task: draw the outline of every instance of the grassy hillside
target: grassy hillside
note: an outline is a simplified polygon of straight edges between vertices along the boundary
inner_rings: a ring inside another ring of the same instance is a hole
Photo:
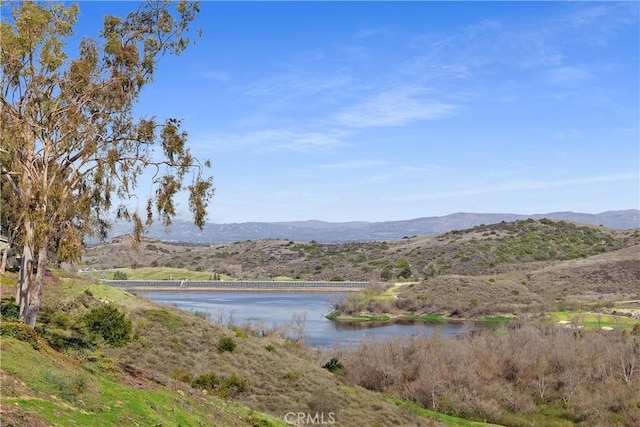
[[[114,361],[95,352],[82,361],[56,351],[44,345],[36,352],[28,343],[9,338],[2,338],[2,412],[0,416],[3,426],[19,425],[30,426],[68,426],[169,425],[223,425],[227,426],[286,425],[272,417],[250,411],[246,407],[214,397],[205,397],[200,393],[177,385],[163,384],[132,372],[128,373],[113,365]]]
[[[368,391],[321,367],[330,359],[327,353],[306,348],[290,337],[268,330],[265,336],[246,329],[225,327],[196,314],[157,304],[116,289],[90,282],[54,270],[45,287],[45,303],[36,327],[37,339],[34,345],[14,337],[14,326],[3,316],[1,338],[2,354],[0,374],[2,379],[1,418],[3,426],[75,425],[110,426],[126,425],[237,426],[284,426],[286,413],[333,414],[339,425],[397,426],[402,425],[483,425],[438,414],[386,399],[379,393]],[[114,307],[132,322],[130,339],[121,347],[109,345],[107,340],[88,330],[85,314],[104,306]],[[12,293],[15,276],[7,280],[5,275],[2,288],[3,297]]]

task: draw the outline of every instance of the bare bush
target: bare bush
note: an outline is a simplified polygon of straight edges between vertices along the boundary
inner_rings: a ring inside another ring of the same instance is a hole
[[[589,331],[561,329],[554,326],[530,322],[516,322],[514,326],[497,334],[493,331],[472,334],[456,339],[446,339],[436,335],[426,338],[417,337],[387,341],[364,341],[358,347],[340,354],[348,378],[359,385],[373,390],[391,393],[432,409],[472,417],[479,417],[495,422],[514,414],[526,414],[536,412],[541,404],[561,407],[573,419],[586,425],[635,425],[640,418],[640,409],[637,404],[640,393],[640,380],[637,370],[638,356],[640,352],[640,338],[621,331]]]

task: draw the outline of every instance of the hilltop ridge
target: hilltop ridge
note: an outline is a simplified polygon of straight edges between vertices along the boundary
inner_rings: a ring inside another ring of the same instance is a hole
[[[356,242],[397,239],[407,236],[436,234],[456,230],[461,230],[484,224],[493,224],[528,219],[540,219],[545,218],[569,221],[592,225],[600,225],[610,228],[624,230],[640,227],[640,209],[629,209],[592,214],[571,212],[557,212],[542,214],[525,215],[505,213],[470,213],[460,212],[444,216],[426,217],[397,221],[371,222],[358,221],[346,222],[328,222],[315,220],[280,222],[252,222],[219,224],[207,223],[202,231],[188,221],[176,220],[167,231],[162,225],[155,224],[150,227],[147,236],[164,241],[187,242],[194,244],[220,244],[246,240],[267,239],[284,239],[298,241],[309,241],[314,240],[321,243]],[[130,224],[116,223],[110,233],[111,237],[129,233],[133,230]]]

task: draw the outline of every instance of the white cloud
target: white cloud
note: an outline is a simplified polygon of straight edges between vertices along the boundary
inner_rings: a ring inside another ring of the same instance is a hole
[[[231,76],[225,71],[219,70],[209,70],[202,73],[202,76],[208,79],[224,82],[231,80]]]
[[[574,140],[576,139],[585,137],[585,132],[581,130],[575,129],[568,129],[570,130],[559,131],[552,134],[553,139],[564,140]]]
[[[394,202],[414,202],[426,200],[433,200],[457,198],[461,197],[508,191],[539,190],[543,189],[567,187],[571,186],[591,184],[635,180],[639,180],[638,173],[619,173],[621,174],[601,175],[554,181],[542,181],[538,180],[520,181],[515,181],[504,184],[486,186],[482,187],[473,185],[467,189],[410,195],[403,197],[392,198]]]
[[[281,74],[268,78],[263,79],[247,87],[246,91],[247,95],[256,98],[268,98],[271,100],[296,99],[300,97],[306,97],[317,94],[322,94],[328,91],[335,91],[346,86],[350,83],[350,79],[349,75],[316,76],[303,73],[298,71]]]
[[[578,67],[564,66],[566,67],[558,67],[547,71],[547,76],[550,82],[559,85],[574,85],[581,81],[589,80],[593,78],[592,74],[584,68]]]
[[[334,117],[337,125],[353,128],[362,128],[386,126],[399,126],[408,124],[413,122],[437,119],[452,114],[455,109],[454,105],[431,98],[422,96],[426,90],[419,88],[406,87],[402,88],[386,90],[352,107],[348,107]]]
[[[290,151],[308,153],[322,152],[337,146],[344,145],[342,138],[344,134],[340,132],[318,132],[283,129],[266,129],[262,130],[242,133],[222,133],[210,134],[200,138],[195,142],[200,148],[205,146],[212,152],[225,152],[249,150],[253,152],[283,151]]]
[[[330,169],[334,170],[341,169],[346,169],[350,170],[355,169],[361,169],[365,168],[378,167],[390,164],[386,161],[370,160],[354,160],[352,161],[348,161],[332,163],[317,165],[316,167],[319,169]]]

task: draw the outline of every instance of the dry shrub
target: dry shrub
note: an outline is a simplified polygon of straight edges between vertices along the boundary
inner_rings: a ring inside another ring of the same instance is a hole
[[[587,425],[636,425],[640,415],[638,404],[640,393],[640,338],[621,331],[589,331],[565,329],[533,322],[517,322],[506,330],[481,332],[450,340],[437,335],[426,338],[417,337],[387,341],[364,341],[356,348],[339,354],[349,380],[368,389],[390,393],[435,410],[497,422],[510,414],[528,414],[542,409],[542,405],[561,406],[569,418]]]

